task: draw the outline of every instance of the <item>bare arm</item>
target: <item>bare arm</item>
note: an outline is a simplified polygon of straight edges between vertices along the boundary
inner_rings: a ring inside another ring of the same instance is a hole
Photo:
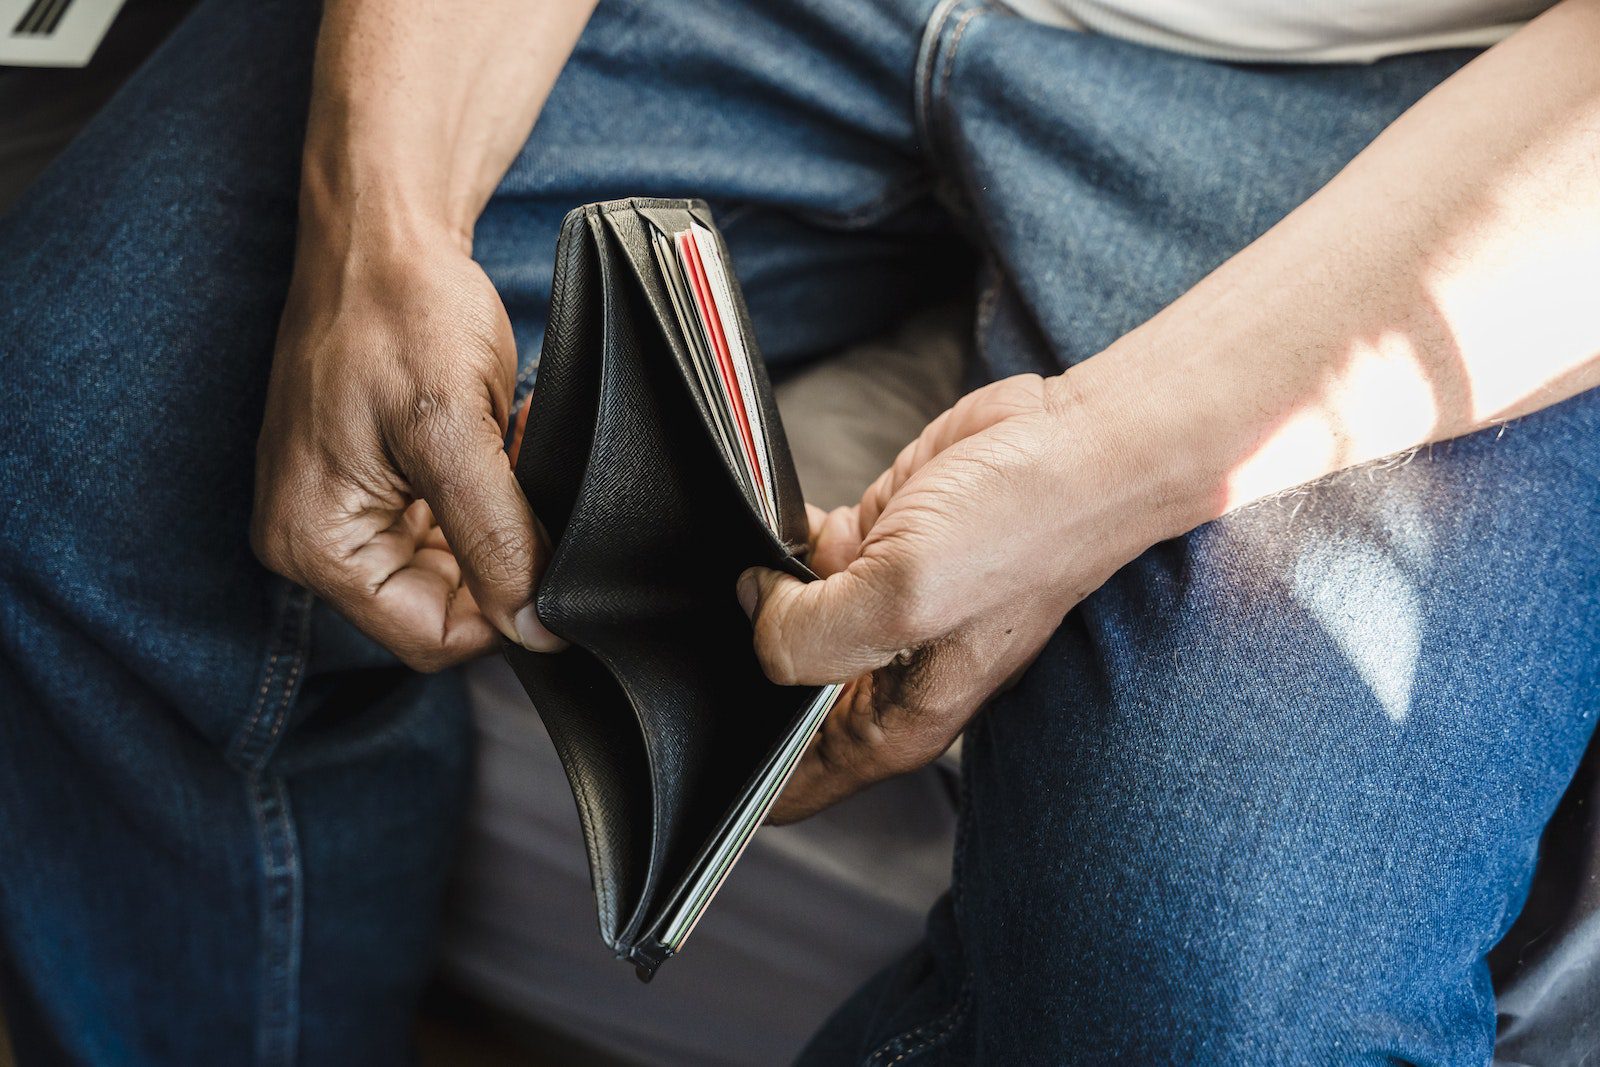
[[[306,148],[303,204],[312,230],[447,228],[469,248],[472,228],[492,192],[528,136],[537,115],[595,5],[592,0],[333,0],[327,5],[319,40]]]
[[[499,633],[537,649],[560,644],[535,619],[530,598],[545,555],[539,529],[515,483],[501,443],[509,419],[517,357],[511,327],[497,293],[471,257],[472,228],[498,182],[515,158],[593,6],[592,0],[329,0],[319,40],[303,166],[299,238],[293,279],[280,330],[258,456],[253,542],[266,565],[320,593],[369,634],[418,668],[434,669],[491,649]]]
[[[1143,418],[1175,420],[1181,433],[1208,446],[1174,451],[1192,462],[1166,471],[1167,486],[1203,486],[1203,491],[1169,495],[1180,507],[1165,516],[1163,533],[1180,532],[1252,500],[1341,469],[1537,410],[1600,383],[1600,2],[1568,0],[1460,71],[1401,117],[1321,192],[1170,307],[1085,367],[1078,387],[1152,398]]]
[[[747,571],[738,594],[755,621],[755,645],[769,674],[781,681],[819,683],[855,679],[783,797],[779,818],[801,817],[873,781],[923,764],[943,750],[981,704],[1031,662],[1067,611],[1145,548],[1251,501],[1335,471],[1544,407],[1600,382],[1600,1],[1566,0],[1421,100],[1316,196],[1145,325],[1063,376],[1010,378],[967,397],[924,431],[854,508],[814,516],[815,564],[827,579],[806,585],[772,571]]]

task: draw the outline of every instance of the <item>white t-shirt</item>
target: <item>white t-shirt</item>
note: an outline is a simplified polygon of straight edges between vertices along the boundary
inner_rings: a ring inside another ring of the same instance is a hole
[[[1454,47],[1485,47],[1503,39],[1553,3],[1549,0],[1004,0],[1021,15],[1060,26],[1119,37],[1162,49],[1227,60],[1282,62],[1369,62],[1396,54]]]

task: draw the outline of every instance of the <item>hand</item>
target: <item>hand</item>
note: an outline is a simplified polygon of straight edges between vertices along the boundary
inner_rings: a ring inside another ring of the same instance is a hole
[[[562,646],[538,621],[530,601],[547,552],[540,528],[515,481],[503,444],[512,398],[517,355],[509,321],[495,289],[455,235],[413,237],[381,249],[342,247],[305,231],[280,330],[259,446],[252,544],[267,567],[313,590],[414,669],[435,670],[492,650],[499,634],[539,651]]]
[[[776,823],[803,818],[876,781],[921,767],[945,751],[980,707],[1023,672],[1072,607],[1156,539],[1155,508],[1144,507],[1144,476],[1130,469],[1101,413],[1075,394],[1069,380],[1028,375],[1004,380],[970,394],[928,426],[854,506],[826,514],[812,508],[813,566],[825,579],[809,584],[760,567],[741,574],[738,596],[754,624],[756,651],[768,676],[782,684],[852,683],[812,744],[773,813]]]

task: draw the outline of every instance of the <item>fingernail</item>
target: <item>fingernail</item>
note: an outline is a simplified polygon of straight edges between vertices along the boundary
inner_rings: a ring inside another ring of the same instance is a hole
[[[555,652],[565,648],[567,643],[547,629],[538,618],[534,606],[530,604],[519,611],[514,618],[514,622],[519,641],[524,647],[536,652]]]
[[[737,583],[736,594],[739,603],[745,614],[752,619],[757,606],[759,590],[757,573],[753,568],[742,573]]]

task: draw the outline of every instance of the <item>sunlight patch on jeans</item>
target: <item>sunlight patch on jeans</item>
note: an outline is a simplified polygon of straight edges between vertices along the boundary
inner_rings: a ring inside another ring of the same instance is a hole
[[[1421,607],[1413,582],[1393,556],[1370,544],[1327,542],[1315,545],[1300,556],[1294,569],[1294,595],[1333,638],[1391,720],[1400,723],[1408,716],[1421,643]]]

